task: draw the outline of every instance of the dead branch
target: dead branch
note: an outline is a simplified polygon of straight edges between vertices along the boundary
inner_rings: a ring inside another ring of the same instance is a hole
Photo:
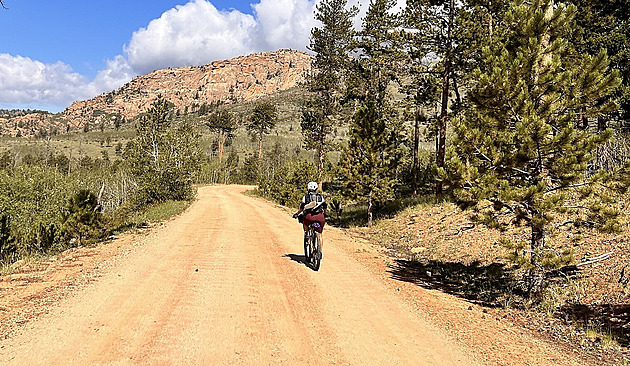
[[[460,235],[462,232],[467,231],[472,229],[476,227],[475,223],[471,222],[470,222],[466,224],[466,225],[459,228],[457,230],[455,234],[456,235]]]
[[[585,261],[577,264],[575,266],[579,268],[580,267],[592,264],[606,260],[613,256],[616,253],[612,252],[608,252],[599,256],[591,258],[589,258]]]

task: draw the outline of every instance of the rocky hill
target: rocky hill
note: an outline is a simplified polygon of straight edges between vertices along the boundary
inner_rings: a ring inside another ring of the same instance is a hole
[[[304,81],[311,68],[311,57],[304,52],[289,50],[280,50],[275,52],[266,52],[215,62],[202,66],[161,69],[135,78],[117,90],[103,94],[89,100],[75,102],[60,114],[54,115],[42,113],[37,113],[11,118],[0,118],[0,134],[14,136],[31,136],[36,134],[62,132],[70,130],[82,129],[86,124],[112,126],[118,118],[130,120],[147,110],[150,105],[160,94],[173,103],[177,111],[182,114],[193,112],[206,105],[221,101],[228,103],[240,101],[248,101],[293,87]]]

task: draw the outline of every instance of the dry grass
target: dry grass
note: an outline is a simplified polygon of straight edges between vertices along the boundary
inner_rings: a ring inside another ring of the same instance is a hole
[[[562,227],[551,241],[555,247],[573,249],[577,263],[608,252],[615,252],[609,259],[582,268],[578,275],[567,279],[559,278],[547,288],[542,298],[534,300],[520,296],[518,284],[518,273],[506,258],[506,249],[498,242],[502,234],[514,240],[527,238],[527,231],[512,226],[504,233],[479,225],[473,225],[468,214],[450,202],[431,205],[418,205],[407,208],[390,218],[378,220],[371,232],[362,227],[349,230],[384,248],[394,262],[390,271],[393,278],[449,293],[486,306],[504,307],[518,315],[527,326],[601,355],[612,360],[630,359],[630,229],[627,224],[627,212],[624,216],[623,232],[614,234],[601,233],[593,229]]]

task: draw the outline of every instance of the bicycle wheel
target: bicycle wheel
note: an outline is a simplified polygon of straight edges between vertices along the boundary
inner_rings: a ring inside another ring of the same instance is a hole
[[[305,232],[304,239],[304,254],[305,260],[308,264],[309,263],[311,262],[312,252],[310,243],[311,237],[311,236],[306,233]]]
[[[321,243],[320,234],[316,232],[315,231],[313,238],[312,237],[313,243],[313,254],[312,252],[313,260],[313,270],[318,271],[320,267],[322,255],[321,254]]]

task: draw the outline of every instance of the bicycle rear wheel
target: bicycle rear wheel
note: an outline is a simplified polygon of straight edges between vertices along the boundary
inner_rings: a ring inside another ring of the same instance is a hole
[[[313,269],[318,272],[319,268],[320,268],[322,255],[321,254],[321,240],[320,235],[318,232],[314,232],[314,234],[312,238],[313,250],[312,257],[313,255],[312,265],[313,263]]]

